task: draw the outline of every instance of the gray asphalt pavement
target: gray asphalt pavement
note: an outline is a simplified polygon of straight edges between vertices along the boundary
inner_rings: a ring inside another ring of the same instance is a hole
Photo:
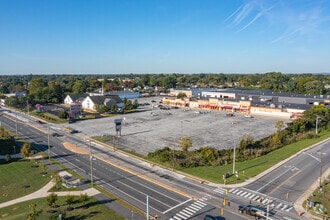
[[[161,97],[155,97],[151,98],[144,98],[138,99],[139,103],[150,103],[150,105],[139,107],[140,112],[112,117],[81,121],[71,124],[56,125],[58,130],[69,127],[80,131],[84,134],[91,137],[96,136],[112,136],[116,134],[114,120],[117,119],[123,119],[121,137],[115,139],[115,143],[117,147],[135,152],[144,155],[164,147],[169,147],[173,149],[178,149],[180,139],[182,136],[191,138],[193,143],[193,149],[197,149],[201,147],[208,146],[220,149],[228,149],[238,145],[241,138],[245,135],[251,136],[255,139],[259,139],[268,136],[276,131],[275,127],[276,121],[288,121],[287,119],[258,116],[251,118],[247,118],[242,114],[235,113],[233,117],[227,117],[225,112],[183,108],[167,110],[163,110],[158,107]],[[157,102],[150,102],[154,100]]]

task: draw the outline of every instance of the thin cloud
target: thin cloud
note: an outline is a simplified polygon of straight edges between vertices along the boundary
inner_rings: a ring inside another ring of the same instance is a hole
[[[250,26],[262,16],[267,12],[273,8],[275,6],[273,6],[269,8],[260,12],[246,25],[237,32],[239,32],[244,30]]]
[[[237,14],[239,10],[244,6],[242,5],[236,9],[233,13],[224,20],[224,22],[226,22],[230,19],[236,14]]]
[[[248,4],[244,5],[244,6],[236,16],[233,22],[236,25],[240,24],[242,21],[243,20],[249,15],[252,9],[251,5],[249,4]]]

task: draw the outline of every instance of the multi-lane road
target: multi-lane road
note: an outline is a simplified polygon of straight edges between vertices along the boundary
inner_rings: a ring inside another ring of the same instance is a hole
[[[218,216],[221,207],[224,211],[223,217],[227,219],[251,219],[249,215],[238,214],[237,205],[250,203],[270,208],[270,219],[300,219],[305,217],[298,217],[295,202],[310,186],[320,176],[320,172],[329,168],[329,143],[325,142],[301,153],[272,170],[267,174],[251,183],[244,186],[228,188],[228,195],[225,187],[221,185],[212,185],[203,184],[180,174],[152,166],[145,162],[111,150],[103,147],[93,142],[89,145],[81,134],[71,134],[60,131],[55,131],[64,135],[60,137],[53,137],[49,138],[51,149],[51,157],[89,180],[91,175],[90,156],[71,152],[63,147],[63,142],[70,142],[89,151],[90,146],[93,154],[92,167],[92,174],[94,183],[141,210],[147,212],[147,206],[150,215],[157,215],[162,219],[178,220],[183,219],[201,219],[208,213]],[[37,146],[48,153],[48,134],[41,131],[47,132],[48,128],[46,124],[42,125],[38,124],[27,116],[20,116],[19,119],[0,116],[2,125],[16,132],[17,128],[18,135]],[[224,196],[231,204],[223,207]],[[136,215],[133,219],[140,219]]]

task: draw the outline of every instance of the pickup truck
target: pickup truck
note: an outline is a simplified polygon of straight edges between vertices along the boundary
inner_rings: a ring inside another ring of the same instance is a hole
[[[255,217],[255,219],[265,219],[266,215],[266,211],[261,207],[250,205],[239,205],[238,209],[240,213],[245,213]]]

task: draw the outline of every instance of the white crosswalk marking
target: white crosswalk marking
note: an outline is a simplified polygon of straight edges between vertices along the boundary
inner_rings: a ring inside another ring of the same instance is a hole
[[[284,206],[280,209],[283,210],[288,206],[284,204]]]
[[[176,216],[178,216],[181,220],[184,219],[188,219],[184,216],[183,216],[179,213],[177,213]]]
[[[185,213],[188,217],[192,214],[194,213],[189,212],[189,211],[185,209],[181,211],[181,213]]]
[[[252,194],[250,193],[249,193],[244,196],[246,198]]]
[[[231,193],[235,193],[234,194],[238,191],[240,190],[236,189]]]
[[[288,211],[287,212],[292,211],[290,210],[294,207],[292,206],[291,206],[284,211]]]
[[[232,192],[236,189],[234,188],[233,188],[228,191],[231,192]]]
[[[259,198],[258,194],[257,196],[252,199],[255,201],[259,199]]]
[[[217,192],[221,194],[224,194],[225,193],[225,189],[219,188],[218,188],[213,191]]]
[[[187,207],[182,210],[170,219],[171,220],[184,220],[189,218],[193,215],[198,211],[204,207],[208,205],[204,202],[202,202],[208,200],[206,199],[208,198],[204,197],[199,200],[195,201],[194,203]]]
[[[280,203],[276,206],[276,210],[277,209],[282,206],[282,203]]]
[[[240,195],[243,191],[238,191],[240,192],[236,193],[236,195]]]
[[[252,199],[255,195],[256,194],[252,194],[249,198],[250,199]]]
[[[246,192],[244,192],[240,195],[243,196],[248,193]]]
[[[198,200],[199,201],[197,201],[193,204],[198,204],[202,206],[203,207],[207,205],[207,204]]]
[[[196,211],[193,209],[191,209],[191,207],[187,207],[184,209],[194,213]]]
[[[197,205],[193,204],[189,206],[192,207],[193,207],[197,209],[197,210],[201,210],[199,209],[203,208]]]

